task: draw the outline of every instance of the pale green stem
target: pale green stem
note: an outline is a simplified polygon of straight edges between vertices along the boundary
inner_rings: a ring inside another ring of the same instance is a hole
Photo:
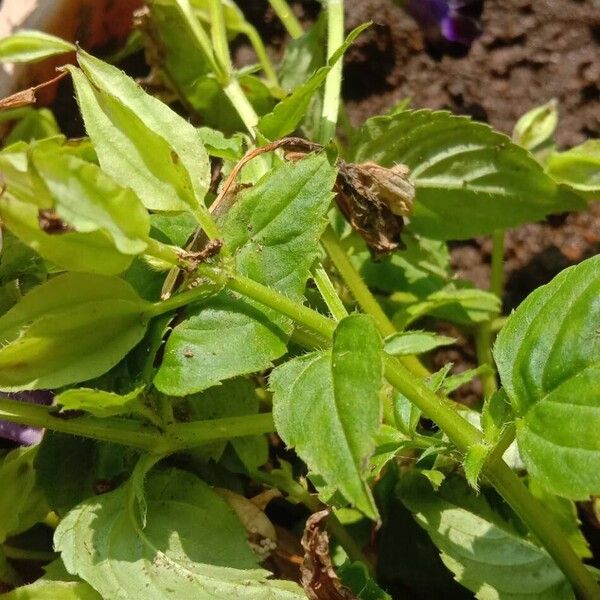
[[[255,129],[259,121],[257,114],[245,95],[237,79],[233,77],[222,89],[234,107],[252,138],[254,139],[256,135]]]
[[[232,66],[227,37],[227,33],[222,3],[221,0],[209,0],[209,5],[211,20],[210,25],[212,46],[216,58],[223,72],[226,73],[228,78],[231,77],[232,70]]]
[[[180,265],[182,262],[180,254],[181,250],[176,247],[162,243],[152,238],[148,238],[147,243],[147,247],[144,253],[149,256],[153,257],[172,265]]]
[[[269,57],[263,42],[260,36],[254,27],[248,23],[243,24],[245,25],[239,27],[238,31],[246,36],[250,42],[257,56],[269,85],[277,90],[280,90],[279,81],[274,67]]]
[[[303,35],[304,31],[300,23],[295,16],[293,12],[285,0],[269,0],[269,3],[283,24],[290,36],[294,39],[296,39]]]
[[[349,315],[348,312],[339,297],[332,282],[322,264],[319,261],[312,269],[313,278],[318,289],[332,316],[338,321]]]
[[[342,77],[342,67],[343,61],[339,60],[331,69],[326,78],[323,103],[319,140],[323,144],[327,144],[335,135],[340,105],[340,101]],[[328,34],[327,43],[327,56],[328,60],[341,47],[344,41],[344,5],[343,0],[326,0]]]
[[[496,370],[492,352],[493,338],[494,338],[492,325],[497,316],[495,314],[490,320],[479,325],[475,333],[475,342],[478,361],[479,365],[486,364],[490,367],[489,371],[481,376],[482,385],[485,398],[489,398],[497,389]],[[502,302],[503,292],[504,243],[505,234],[504,230],[496,230],[492,235],[492,242],[493,240],[491,263],[490,289]]]
[[[492,235],[492,239],[493,243],[492,247],[491,266],[490,291],[496,295],[502,301],[504,286],[504,254],[505,232],[504,230],[496,230]]]

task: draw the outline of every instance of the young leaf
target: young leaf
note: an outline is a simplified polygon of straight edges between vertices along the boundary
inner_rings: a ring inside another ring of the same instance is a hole
[[[16,33],[0,40],[0,61],[9,62],[34,62],[42,60],[48,57],[75,51],[76,47],[72,44],[60,38],[40,31],[28,30],[21,30]]]
[[[77,410],[82,410],[87,412],[94,416],[101,418],[134,413],[143,410],[143,405],[139,397],[144,388],[139,387],[126,394],[121,394],[88,388],[76,388],[63,392],[55,397],[55,404],[60,405],[64,411]]]
[[[293,132],[298,126],[305,114],[314,94],[322,85],[331,69],[341,58],[354,41],[370,24],[363,24],[353,30],[347,37],[343,44],[336,51],[328,62],[327,66],[321,68],[311,75],[305,82],[300,85],[287,97],[277,104],[272,112],[262,117],[258,124],[258,129],[267,139],[274,140],[279,139]]]
[[[397,333],[385,339],[385,351],[393,355],[402,355],[421,354],[442,346],[451,345],[455,343],[456,339],[445,336],[438,335],[428,331],[418,330]]]
[[[399,491],[403,503],[414,513],[417,521],[426,531],[441,553],[442,561],[453,573],[457,581],[472,591],[479,600],[521,600],[540,598],[547,600],[574,600],[574,595],[569,584],[550,556],[545,551],[521,536],[510,524],[495,513],[483,494],[475,495],[459,477],[448,478],[436,494],[425,477],[409,472],[400,482]]]
[[[274,393],[273,414],[277,431],[288,446],[293,446],[312,472],[318,473],[329,486],[337,488],[347,500],[371,518],[377,518],[377,509],[366,481],[368,473],[368,459],[375,447],[375,436],[379,428],[382,408],[379,393],[382,385],[381,340],[371,319],[363,315],[353,315],[341,320],[335,332],[332,350],[309,354],[292,360],[276,368],[270,376],[270,386]]]
[[[353,161],[360,162],[370,160],[387,167],[399,162],[409,166],[416,189],[416,196],[411,221],[411,229],[420,234],[437,239],[464,239],[540,219],[552,213],[576,210],[585,207],[581,199],[556,185],[527,151],[511,142],[509,138],[492,130],[486,125],[473,122],[466,117],[427,110],[402,111],[391,116],[370,118],[357,135]]]
[[[532,150],[549,141],[554,133],[558,123],[558,109],[556,100],[552,99],[547,103],[529,111],[519,118],[513,130],[513,140],[528,150]]]
[[[86,129],[95,146],[101,167],[121,184],[131,187],[147,208],[160,211],[178,211],[205,212],[203,200],[210,184],[210,170],[208,156],[194,127],[159,100],[146,94],[135,82],[118,69],[80,51],[77,57],[82,70],[70,68]]]
[[[578,500],[600,492],[600,408],[600,337],[598,329],[600,318],[600,256],[596,256],[563,271],[548,284],[534,291],[509,318],[496,341],[494,355],[501,379],[517,417],[517,439],[523,460],[531,474],[553,493]]]
[[[159,599],[167,597],[182,599],[196,597],[226,600],[241,598],[252,600],[299,600],[305,596],[295,583],[267,579],[269,573],[258,567],[258,558],[250,549],[244,527],[228,504],[196,476],[183,471],[173,469],[165,472],[151,472],[147,477],[145,486],[147,510],[145,527],[141,527],[140,516],[135,507],[131,507],[130,486],[126,485],[110,493],[85,501],[73,510],[62,520],[55,533],[55,546],[61,553],[67,570],[82,577],[105,598],[121,597]]]
[[[564,152],[553,153],[548,160],[547,171],[554,180],[567,185],[578,191],[592,194],[595,199],[600,193],[600,140],[593,139]]]
[[[324,228],[326,215],[330,202],[335,173],[324,155],[313,155],[295,164],[287,162],[273,170],[255,186],[243,192],[226,217],[223,228],[226,247],[234,254],[238,272],[299,300],[302,295],[310,269],[316,256],[318,240]],[[235,297],[226,291],[188,310],[187,319],[174,329],[166,345],[164,359],[154,381],[158,389],[170,395],[187,395],[213,386],[226,379],[262,370],[270,366],[272,361],[284,354],[292,327],[289,320],[255,302]]]
[[[119,362],[144,335],[150,305],[140,299],[126,282],[116,278],[80,273],[69,273],[58,276],[35,288],[15,306],[0,318],[0,391],[15,391],[29,389],[50,389],[91,379],[102,374]]]

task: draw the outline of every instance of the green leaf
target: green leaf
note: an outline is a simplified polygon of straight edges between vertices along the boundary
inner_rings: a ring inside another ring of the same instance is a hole
[[[335,173],[324,155],[313,155],[297,163],[285,163],[275,168],[253,187],[243,192],[228,213],[222,227],[227,249],[234,255],[238,272],[275,289],[297,300],[301,299],[310,270],[318,251],[318,241],[325,225],[325,219],[330,203]],[[292,330],[292,323],[275,311],[252,301],[237,297],[228,292],[223,292],[213,298],[189,307],[186,319],[174,329],[166,345],[164,359],[153,382],[159,390],[170,395],[188,395],[213,386],[226,379],[263,370],[286,352],[287,342]]]
[[[558,105],[556,99],[552,99],[547,103],[541,106],[532,109],[519,118],[514,128],[512,137],[514,141],[528,150],[533,150],[551,140],[558,123]]]
[[[300,85],[287,97],[277,104],[271,113],[263,116],[258,123],[258,129],[267,139],[274,140],[279,139],[293,132],[298,126],[305,115],[314,94],[324,83],[327,76],[331,69],[341,58],[354,41],[370,24],[363,24],[353,30],[347,37],[343,44],[337,49],[328,62],[327,66],[319,69]]]
[[[33,289],[15,306],[0,318],[0,391],[14,391],[28,389],[50,389],[91,379],[102,374],[118,363],[145,333],[150,305],[140,299],[126,282],[116,278],[80,273],[69,273],[60,275]]]
[[[543,598],[547,600],[575,600],[569,584],[550,556],[545,551],[521,536],[510,524],[495,513],[483,494],[475,495],[459,477],[448,478],[436,494],[424,477],[409,472],[400,482],[399,491],[402,501],[414,514],[417,521],[427,532],[441,553],[442,561],[453,573],[457,581],[472,591],[479,600],[521,600]]]
[[[321,12],[315,24],[300,37],[289,41],[285,48],[285,52],[279,70],[280,83],[284,90],[291,91],[305,82],[318,69],[326,65],[327,31],[326,13]]]
[[[0,40],[0,61],[24,63],[29,62],[36,62],[52,56],[68,53],[77,50],[74,45],[60,38],[40,31],[28,30],[21,30],[16,33]]]
[[[43,494],[36,484],[36,473],[33,464],[37,451],[36,447],[25,448],[21,447],[13,450],[6,455],[0,464],[0,480],[2,484],[2,494],[0,494],[0,543],[4,542],[7,537],[25,531],[45,517],[49,510]]]
[[[276,368],[270,376],[270,386],[274,393],[273,414],[277,431],[288,446],[294,447],[311,471],[318,473],[328,485],[337,488],[350,503],[372,518],[377,518],[377,509],[366,481],[368,474],[368,460],[375,447],[375,437],[380,425],[382,408],[379,393],[382,385],[381,340],[371,319],[364,315],[352,315],[340,321],[334,335],[332,351],[312,353],[292,360]]]
[[[135,389],[129,393],[123,395],[111,392],[88,388],[77,388],[65,391],[55,397],[55,404],[62,406],[62,410],[82,410],[87,412],[94,416],[101,418],[109,417],[124,414],[132,414],[142,410],[143,405],[139,397],[144,388],[143,386]]]
[[[581,499],[600,492],[600,410],[600,334],[600,256],[596,256],[563,271],[548,284],[534,291],[509,318],[496,341],[494,354],[501,380],[517,417],[517,438],[522,458],[530,473],[552,493],[574,499]]]
[[[229,505],[196,476],[173,468],[169,471],[149,473],[146,480],[147,525],[142,528],[139,515],[130,498],[130,486],[124,486],[115,491],[84,502],[68,514],[59,525],[55,534],[55,546],[61,553],[68,571],[77,574],[93,586],[105,598],[127,597],[160,600],[167,597],[179,600],[195,597],[228,600],[239,598],[251,600],[298,600],[306,597],[295,583],[267,579],[269,573],[258,567],[258,558],[252,551],[247,541],[245,529]]]
[[[442,346],[451,345],[456,343],[456,339],[421,330],[400,332],[386,338],[385,343],[385,351],[393,355],[402,355],[421,354]]]
[[[237,134],[228,138],[220,131],[206,127],[199,127],[198,133],[209,155],[227,160],[236,161],[240,160],[244,153],[244,141],[243,136]]]
[[[130,78],[118,69],[80,51],[78,57],[82,72],[72,66],[70,69],[86,129],[95,146],[101,167],[121,184],[131,187],[147,208],[160,211],[205,211],[203,200],[210,183],[210,170],[208,156],[194,127],[159,100],[148,95]]]
[[[600,192],[600,140],[592,139],[567,151],[554,153],[548,158],[547,169],[548,173],[554,180],[567,185],[578,191],[592,194],[595,199]]]
[[[47,431],[42,440],[34,463],[38,483],[44,494],[51,509],[60,516],[64,516],[79,503],[99,493],[115,488],[129,477],[138,457],[137,451],[120,445],[101,442],[88,438],[83,438],[51,431]]]
[[[581,523],[579,519],[576,505],[573,501],[551,494],[541,485],[536,480],[529,477],[527,483],[528,488],[532,495],[537,498],[548,512],[550,517],[553,521],[561,530],[563,534],[568,540],[574,550],[581,559],[591,559],[593,556],[588,543],[581,529]]]
[[[416,195],[410,226],[414,232],[436,239],[464,239],[540,219],[552,213],[576,210],[585,207],[581,199],[556,185],[527,151],[512,143],[508,137],[466,117],[427,110],[401,111],[391,116],[370,118],[358,134],[354,154],[354,162],[372,161],[389,167],[396,163],[406,164],[411,170],[410,176],[416,187]]]
[[[51,110],[46,108],[38,109],[34,109],[30,107],[26,107],[26,112],[22,118],[14,125],[4,140],[6,146],[20,141],[29,142],[55,136],[60,134],[60,129]]]
[[[132,257],[146,250],[150,224],[148,214],[134,193],[116,183],[98,167],[68,152],[65,146],[45,141],[32,145],[28,153],[3,154],[0,158],[4,171],[7,193],[0,200],[0,213],[9,229],[25,243],[46,259],[65,269],[106,274],[118,274],[131,265]]]

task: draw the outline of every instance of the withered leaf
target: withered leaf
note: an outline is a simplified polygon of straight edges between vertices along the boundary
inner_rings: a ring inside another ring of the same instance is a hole
[[[325,529],[325,523],[330,510],[322,510],[310,516],[306,524],[304,534],[301,542],[305,552],[304,560],[301,569],[301,582],[308,597],[312,600],[359,600],[350,590],[344,586],[335,572],[330,556],[329,537]]]
[[[67,71],[63,71],[53,78],[37,85],[18,92],[2,99],[0,99],[0,110],[4,110],[18,108],[30,105],[35,104],[37,99],[36,92],[44,88],[52,85],[68,75]]]

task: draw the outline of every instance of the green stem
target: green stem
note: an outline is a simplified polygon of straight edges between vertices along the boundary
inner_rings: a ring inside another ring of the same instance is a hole
[[[496,230],[492,235],[492,239],[493,243],[492,247],[491,266],[490,291],[496,295],[502,302],[504,283],[504,250],[505,234],[504,230]]]
[[[315,311],[295,301],[272,289],[244,276],[234,273],[226,273],[217,268],[204,265],[198,271],[215,282],[227,277],[226,286],[230,289],[272,308],[296,321],[326,339],[331,339],[335,328],[335,322]]]
[[[319,141],[323,144],[327,144],[335,135],[340,105],[343,60],[339,60],[332,68],[326,77]],[[328,60],[344,42],[344,5],[343,0],[327,0],[327,22],[328,28],[327,51]]]
[[[385,337],[396,333],[396,329],[368,288],[360,275],[351,262],[346,252],[340,245],[336,235],[332,228],[328,226],[322,236],[321,241],[324,248],[336,269],[352,293],[362,310],[373,318],[381,334]]]
[[[210,26],[212,46],[216,58],[222,70],[230,78],[232,71],[232,66],[227,37],[227,33],[222,3],[221,0],[209,0],[209,7],[211,19]]]
[[[15,423],[52,430],[60,432],[129,446],[149,452],[154,452],[163,447],[165,441],[159,433],[151,427],[141,423],[114,418],[104,418],[100,419],[89,416],[85,416],[73,419],[65,419],[52,414],[50,407],[31,404],[14,400],[0,398],[0,419]]]
[[[162,243],[152,238],[148,238],[147,243],[147,247],[144,253],[145,254],[161,260],[171,265],[177,266],[181,264],[180,249],[176,247]]]
[[[44,562],[50,562],[54,560],[59,556],[58,553],[47,551],[38,551],[19,548],[7,545],[4,545],[2,548],[5,556],[10,559],[17,560]]]
[[[304,32],[300,23],[285,0],[269,0],[269,3],[283,24],[290,36],[294,39],[298,39]]]
[[[313,278],[318,289],[330,312],[336,321],[338,321],[349,315],[348,312],[339,297],[332,282],[331,281],[327,272],[319,261],[312,270]]]
[[[275,431],[272,414],[267,412],[259,414],[184,423],[177,423],[168,428],[167,431],[173,439],[174,450],[189,448],[218,440],[228,440],[233,438],[270,433]]]
[[[482,382],[484,398],[487,399],[497,390],[497,385],[495,365],[492,352],[492,343],[493,335],[490,321],[480,324],[475,330],[475,343],[478,365],[488,365],[490,369],[479,377]]]
[[[260,63],[267,81],[270,86],[276,90],[280,90],[280,86],[276,71],[269,57],[263,42],[260,36],[254,27],[248,23],[243,23],[245,24],[240,26],[238,31],[246,36],[250,42],[255,52]]]
[[[329,225],[322,236],[321,241],[324,248],[336,269],[350,290],[362,310],[373,318],[378,329],[383,338],[396,333],[396,329],[379,304],[352,263],[346,252],[341,246],[333,229]],[[427,377],[431,374],[415,356],[404,356],[400,360],[415,374],[421,377]]]
[[[238,81],[234,76],[222,89],[234,107],[252,138],[256,135],[255,129],[259,121],[257,114],[245,95]]]
[[[216,294],[222,287],[222,282],[215,281],[216,285],[204,285],[181,292],[165,300],[153,303],[147,314],[151,317],[154,317],[175,311],[192,303],[204,300]]]
[[[567,577],[571,584],[582,600],[600,600],[600,590],[592,575],[574,552],[563,532],[549,516],[544,506],[530,494],[526,487],[503,461],[497,461],[489,465],[485,472],[486,478],[504,498],[548,552]]]

